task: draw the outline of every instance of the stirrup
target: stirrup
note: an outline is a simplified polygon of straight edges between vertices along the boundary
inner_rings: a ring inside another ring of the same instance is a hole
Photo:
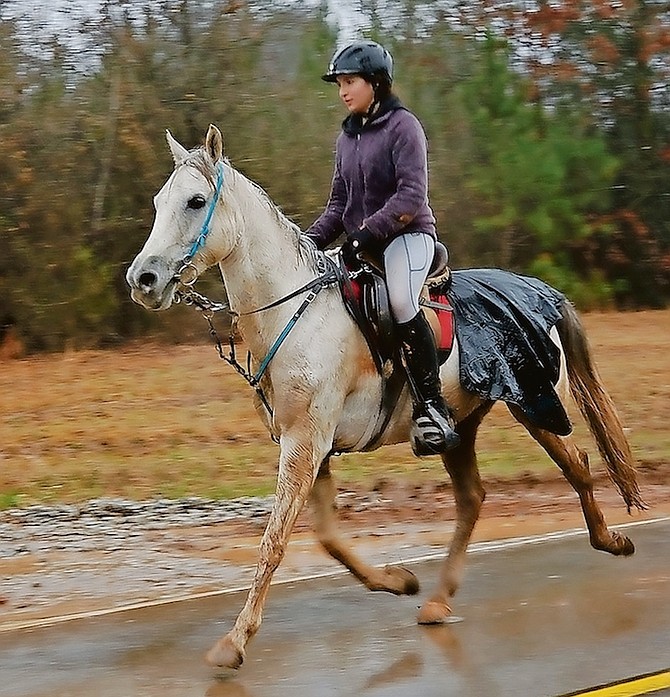
[[[423,405],[421,412],[414,418],[410,432],[410,444],[415,455],[419,457],[444,453],[460,445],[460,436],[454,429],[447,418],[434,406],[429,403]]]

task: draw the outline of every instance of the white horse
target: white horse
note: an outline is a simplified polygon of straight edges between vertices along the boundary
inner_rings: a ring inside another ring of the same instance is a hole
[[[316,533],[323,547],[371,590],[402,594],[417,594],[419,587],[414,574],[401,567],[376,568],[360,559],[337,534],[334,509],[335,487],[331,477],[330,456],[333,452],[352,452],[365,446],[372,436],[381,401],[382,381],[363,336],[347,312],[337,287],[323,288],[287,334],[286,329],[305,297],[305,292],[261,312],[253,312],[303,287],[322,273],[323,257],[257,186],[233,168],[224,157],[222,135],[216,127],[209,126],[204,146],[188,152],[168,132],[167,139],[176,165],[173,172],[155,198],[156,217],[150,236],[126,273],[133,300],[152,311],[170,308],[180,283],[190,283],[207,268],[219,264],[231,309],[238,318],[238,327],[256,362],[265,362],[261,383],[272,411],[258,410],[280,447],[275,502],[260,544],[257,568],[247,599],[231,630],[206,655],[210,665],[237,669],[244,660],[247,644],[260,627],[263,607],[273,574],[283,558],[293,525],[308,498],[314,508]],[[456,529],[436,587],[419,609],[418,623],[443,623],[451,612],[448,599],[456,593],[462,578],[467,547],[485,496],[477,466],[474,444],[477,428],[494,403],[465,391],[459,384],[459,353],[456,347],[440,372],[445,395],[455,413],[462,444],[441,457],[452,481],[457,512]],[[613,480],[628,506],[642,508],[631,452],[615,410],[591,360],[584,332],[569,302],[562,309],[563,318],[552,330],[552,338],[561,348],[561,374],[557,386],[566,405],[568,385],[588,422]],[[578,494],[593,547],[619,556],[634,553],[630,539],[609,530],[594,496],[587,456],[572,440],[533,426],[517,406],[508,405],[511,412],[546,450]],[[403,396],[378,445],[406,442],[410,431],[411,403]],[[286,335],[279,346],[277,336]]]

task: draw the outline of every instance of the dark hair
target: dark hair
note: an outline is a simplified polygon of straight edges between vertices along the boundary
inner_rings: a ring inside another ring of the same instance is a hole
[[[364,78],[371,83],[374,89],[375,99],[378,102],[382,102],[393,94],[392,87],[392,83],[387,74],[383,73],[377,73],[372,75],[363,75]]]

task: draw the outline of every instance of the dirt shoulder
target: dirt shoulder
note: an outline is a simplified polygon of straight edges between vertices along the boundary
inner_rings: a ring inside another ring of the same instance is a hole
[[[258,512],[219,523],[170,525],[158,518],[140,525],[122,516],[88,528],[74,528],[77,545],[66,534],[51,538],[40,526],[18,527],[12,532],[23,542],[12,555],[0,557],[0,570],[3,580],[0,596],[0,632],[46,622],[56,617],[100,612],[136,604],[159,602],[195,594],[205,594],[246,587],[252,578],[260,536],[267,516]],[[378,481],[371,490],[341,488],[337,501],[342,532],[365,558],[376,564],[402,563],[418,557],[443,553],[453,532],[454,508],[451,486],[443,483],[425,483],[414,487],[391,479]],[[508,538],[584,527],[577,497],[560,475],[540,477],[525,475],[512,480],[486,481],[487,497],[473,541]],[[640,471],[640,482],[649,510],[629,516],[621,499],[604,476],[598,478],[596,494],[610,525],[670,516],[670,479],[667,465],[645,465]],[[340,567],[321,551],[312,534],[309,512],[305,512],[298,521],[285,559],[275,577],[278,582],[309,575],[336,572]]]

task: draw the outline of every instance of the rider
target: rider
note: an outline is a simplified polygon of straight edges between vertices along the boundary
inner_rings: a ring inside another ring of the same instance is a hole
[[[433,334],[418,301],[435,253],[435,220],[428,201],[427,142],[421,124],[392,91],[393,67],[392,55],[382,46],[372,41],[356,41],[335,53],[322,80],[339,85],[339,95],[349,112],[336,143],[336,159],[330,196],[324,211],[306,232],[321,250],[343,233],[347,236],[342,250],[375,258],[383,264],[391,307],[414,398],[413,426],[410,440],[415,453],[421,455],[443,452],[457,446],[461,440],[454,429],[454,421],[441,393],[438,358]]]

